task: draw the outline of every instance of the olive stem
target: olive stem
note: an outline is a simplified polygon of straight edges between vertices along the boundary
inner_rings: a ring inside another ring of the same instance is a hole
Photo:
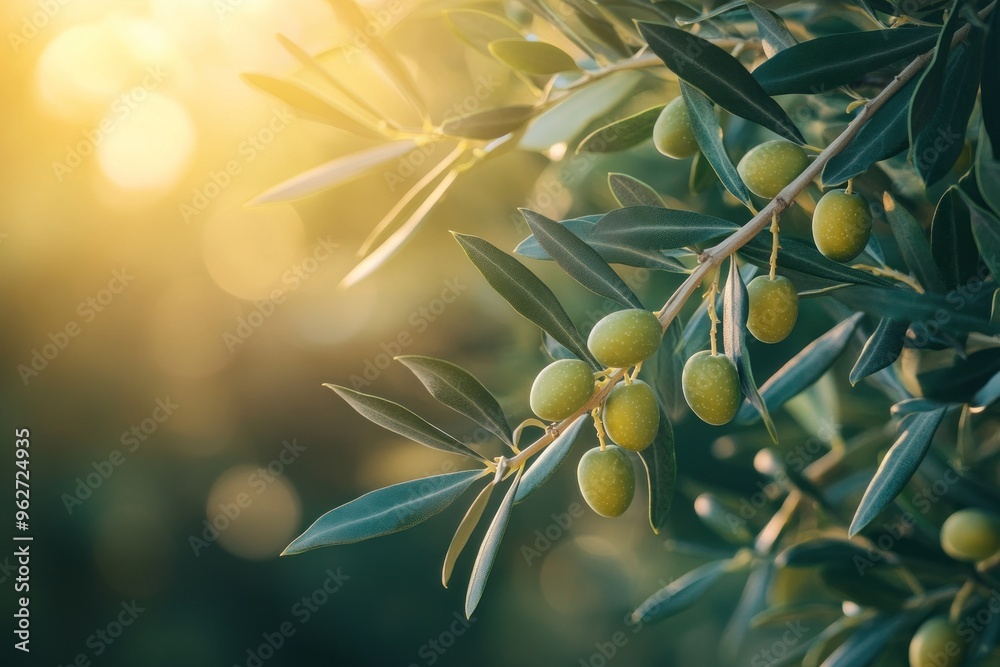
[[[853,177],[852,179],[848,179],[847,184],[845,190],[845,194],[850,195],[854,194],[853,187]]]
[[[606,451],[606,440],[605,433],[602,421],[600,417],[600,407],[595,407],[591,412],[601,451]]]
[[[717,271],[706,298],[709,318],[711,322],[710,336],[711,352],[712,356],[717,356],[718,352],[717,343],[717,332],[719,320],[715,307],[719,286],[719,274]]]
[[[772,252],[770,258],[770,270],[769,277],[771,281],[775,280],[777,267],[778,253],[780,247],[779,238],[779,220],[777,212],[773,212],[771,226],[770,230],[772,235]]]
[[[890,278],[907,285],[917,292],[922,294],[924,291],[923,287],[911,277],[898,271],[888,267],[882,268],[864,264],[854,264],[851,268],[869,272],[875,275]]]

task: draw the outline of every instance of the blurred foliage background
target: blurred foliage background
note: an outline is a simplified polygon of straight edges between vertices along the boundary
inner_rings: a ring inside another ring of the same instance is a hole
[[[364,60],[336,47],[365,39],[342,28],[322,0],[7,0],[0,9],[4,45],[0,237],[4,425],[32,433],[32,663],[127,665],[500,665],[515,664],[600,665],[611,645],[616,665],[715,664],[715,649],[742,582],[736,580],[689,613],[650,630],[625,624],[625,614],[652,590],[701,562],[699,555],[666,548],[671,538],[716,541],[694,518],[691,500],[708,481],[754,493],[762,480],[745,476],[756,445],[686,419],[677,425],[678,456],[684,478],[668,536],[650,534],[642,501],[616,522],[586,512],[569,469],[515,514],[485,601],[468,629],[460,622],[463,588],[441,589],[438,570],[462,503],[412,532],[280,560],[279,551],[320,513],[378,487],[451,469],[456,463],[370,425],[319,385],[334,381],[406,402],[485,451],[500,451],[457,416],[432,403],[413,376],[388,358],[400,351],[448,358],[482,377],[517,421],[526,417],[529,382],[543,361],[537,332],[488,289],[446,230],[476,233],[509,250],[527,234],[515,210],[524,204],[554,217],[607,210],[614,205],[606,186],[608,172],[626,170],[678,200],[686,197],[690,161],[670,162],[646,144],[621,158],[513,152],[464,176],[405,250],[349,291],[337,288],[369,230],[437,156],[415,157],[295,205],[248,207],[244,203],[283,178],[367,145],[366,141],[288,114],[282,105],[245,85],[240,73],[292,74],[297,65],[274,37],[280,32],[321,58],[380,107],[404,117],[408,110]],[[492,103],[524,101],[524,87],[503,66],[461,45],[439,16],[444,3],[391,3],[369,7],[388,21],[376,27],[405,60],[438,118],[475,93],[484,77],[497,83]],[[533,263],[585,331],[609,308],[548,266]],[[808,302],[795,337],[753,356],[761,378],[834,320]],[[649,78],[614,118],[662,103],[675,94],[672,82]],[[651,309],[661,305],[677,278],[624,273]],[[99,638],[133,600],[144,611],[111,643]],[[865,405],[861,388],[851,429],[877,422],[882,406]],[[717,194],[698,201],[719,216],[740,215]],[[287,622],[294,632],[273,652],[259,648]],[[790,447],[808,437],[782,414]],[[771,643],[766,634],[754,638],[740,664]],[[336,594],[320,595],[330,571],[341,576]],[[303,614],[302,598],[312,599],[317,609]]]

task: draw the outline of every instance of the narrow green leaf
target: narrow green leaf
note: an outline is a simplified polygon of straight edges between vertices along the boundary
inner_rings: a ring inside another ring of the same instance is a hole
[[[792,238],[782,238],[778,258],[778,266],[783,270],[789,270],[838,283],[848,283],[887,287],[893,285],[890,281],[858,270],[828,259],[811,246]],[[772,248],[772,235],[766,229],[739,250],[741,254],[759,266],[768,267]]]
[[[668,416],[671,420],[676,421],[684,417],[688,413],[688,408],[684,398],[681,380],[685,358],[679,350],[683,344],[682,339],[683,329],[679,318],[675,318],[670,324],[664,334],[663,340],[656,357],[656,377],[653,385]],[[643,370],[647,369],[644,364]]]
[[[450,362],[425,356],[405,355],[396,358],[414,373],[432,396],[444,404],[491,431],[507,444],[512,444],[512,432],[502,408],[494,396],[469,372]]]
[[[660,113],[664,107],[662,105],[647,109],[638,113],[613,122],[596,130],[583,139],[575,151],[578,153],[608,153],[626,150],[643,143],[651,138],[654,125]]]
[[[652,249],[669,250],[690,246],[726,236],[739,228],[734,223],[707,215],[688,211],[646,206],[632,206],[610,211],[595,225],[591,237],[613,235],[616,239]]]
[[[652,50],[679,77],[699,89],[718,105],[731,113],[756,123],[796,143],[805,143],[801,134],[787,114],[764,90],[757,81],[736,58],[708,41],[682,30],[663,25],[639,22],[640,32]]]
[[[654,594],[640,605],[631,615],[632,623],[647,622],[664,619],[684,611],[704,596],[727,571],[731,561],[725,560],[707,563],[685,574]]]
[[[478,524],[495,487],[493,483],[488,483],[477,496],[459,524],[447,550],[442,569],[442,585],[447,588],[457,560]]]
[[[775,565],[782,568],[804,568],[847,562],[854,562],[854,557],[859,557],[867,561],[871,559],[869,550],[861,546],[845,540],[829,538],[819,538],[795,544],[787,548],[775,557]]]
[[[729,157],[723,144],[723,134],[711,102],[703,93],[681,80],[680,89],[690,118],[692,129],[703,157],[707,160],[727,190],[735,197],[745,204],[750,204],[751,197]]]
[[[527,469],[521,480],[514,502],[519,503],[526,499],[542,485],[549,480],[568,455],[583,426],[590,418],[585,414],[579,417],[563,430],[555,440],[544,449]]]
[[[981,105],[984,130],[992,145],[992,153],[991,157],[995,160],[1000,160],[1000,115],[1000,79],[996,74],[995,67],[989,66],[982,68],[981,76]],[[1000,62],[1000,11],[994,8],[989,19],[983,51],[983,63],[992,64]]]
[[[975,172],[978,188],[984,199],[995,213],[1000,215],[1000,158],[994,159],[991,142],[984,125],[981,125],[980,138],[976,151]]]
[[[352,118],[316,93],[299,83],[280,79],[263,74],[247,73],[240,76],[246,83],[264,92],[289,105],[298,116],[326,124],[356,135],[373,139],[384,140],[384,136]]]
[[[444,474],[405,482],[368,493],[323,515],[285,549],[281,555],[292,555],[321,547],[348,544],[405,530],[414,526],[441,512],[457,499],[473,482],[486,474],[482,469]]]
[[[323,384],[336,393],[361,415],[376,424],[399,435],[431,448],[461,455],[478,460],[486,460],[482,455],[474,451],[450,435],[434,426],[403,406],[389,400],[332,384]]]
[[[924,235],[922,228],[915,218],[886,191],[883,195],[883,204],[886,218],[897,242],[902,258],[924,288],[939,293],[946,291],[943,282],[938,272],[931,247]]]
[[[534,274],[515,259],[481,238],[469,235],[455,234],[456,239],[471,260],[493,288],[522,315],[569,349],[579,358],[587,361],[596,369],[599,365],[590,353],[582,337],[552,291]]]
[[[777,432],[767,406],[754,380],[748,351],[745,344],[746,327],[749,311],[749,300],[747,290],[739,271],[735,255],[730,257],[730,268],[724,291],[724,303],[723,336],[725,353],[733,362],[737,369],[743,394],[762,418],[773,441],[778,442]]]
[[[732,0],[712,10],[691,18],[683,18],[679,17],[675,18],[675,22],[681,26],[692,25],[721,15],[743,7],[748,3],[744,0]]]
[[[748,7],[757,25],[765,55],[770,59],[781,51],[795,46],[797,42],[788,30],[784,22],[779,15],[755,2],[746,2]]]
[[[713,187],[716,183],[717,178],[711,164],[705,157],[704,153],[700,151],[692,156],[688,186],[691,195],[696,196],[706,192]]]
[[[976,413],[983,411],[1000,397],[1000,372],[998,372],[984,385],[976,393],[968,405],[971,412]]]
[[[871,165],[898,154],[908,146],[907,118],[910,98],[916,85],[916,79],[912,79],[880,108],[876,111],[849,144],[839,153],[831,158],[825,166],[821,177],[824,187],[838,185],[865,172]],[[782,53],[792,53],[791,49]]]
[[[878,615],[853,632],[848,637],[823,663],[822,667],[864,667],[873,663],[893,637],[907,624],[912,622],[911,618],[905,615]]]
[[[563,50],[549,43],[515,38],[513,39],[502,39],[491,42],[488,47],[491,54],[500,61],[511,68],[531,75],[548,76],[563,72],[580,70],[573,58]]]
[[[608,177],[610,190],[621,207],[637,206],[663,207],[663,202],[658,193],[649,185],[627,174],[611,172]]]
[[[295,176],[257,196],[247,204],[251,206],[268,203],[286,202],[308,196],[329,188],[351,181],[386,163],[401,157],[417,148],[419,144],[412,140],[404,140],[374,147],[326,163]]]
[[[968,44],[960,44],[954,49],[948,62],[940,98],[930,110],[934,113],[928,119],[913,144],[914,162],[918,172],[928,185],[934,184],[947,175],[964,149],[967,126],[975,104],[979,87],[979,72],[982,63],[980,49],[982,42],[982,31],[972,30]]]
[[[870,73],[904,58],[909,58],[932,48],[940,31],[929,27],[918,27],[856,32],[830,35],[809,40],[776,53],[754,70],[753,75],[767,94],[774,95],[795,93],[814,94],[830,91],[840,86],[850,84]],[[906,92],[905,99],[909,100],[910,94]]]
[[[490,55],[489,44],[500,39],[521,39],[522,36],[517,26],[504,17],[494,13],[475,9],[454,9],[444,11],[444,19],[456,35],[470,46],[485,54]]]
[[[959,190],[962,197],[969,210],[971,225],[974,237],[982,257],[993,276],[1000,276],[1000,220],[989,211],[975,202],[963,191]]]
[[[775,572],[774,564],[765,559],[753,568],[748,576],[742,593],[734,611],[727,622],[719,643],[719,654],[725,664],[735,665],[739,663],[750,628],[751,619],[768,607],[768,592],[771,587]]]
[[[506,135],[520,128],[536,115],[538,110],[532,105],[513,105],[478,111],[463,117],[450,119],[444,122],[441,127],[441,132],[449,136],[480,140],[490,140]]]
[[[849,535],[854,536],[879,515],[896,497],[902,490],[916,471],[931,445],[933,437],[944,416],[946,408],[942,407],[934,411],[918,413],[905,422],[905,428],[887,453],[867,489],[857,509],[849,530]]]
[[[940,401],[922,398],[910,398],[898,402],[890,408],[890,415],[895,418],[900,419],[906,415],[922,412],[930,412],[939,408],[943,405]]]
[[[941,197],[934,213],[931,230],[931,250],[946,289],[951,290],[966,283],[976,274],[979,263],[979,254],[975,238],[972,230],[970,214],[957,186],[950,186]]]
[[[953,0],[952,5],[948,12],[948,17],[938,35],[932,61],[922,72],[911,100],[908,125],[910,142],[916,147],[917,137],[937,111],[942,102],[942,90],[948,65],[952,39],[959,22],[960,12],[956,11],[958,7],[965,0]],[[976,77],[978,86],[978,71]]]
[[[765,382],[761,389],[761,394],[769,410],[777,410],[787,401],[817,381],[832,365],[844,350],[863,315],[856,313],[841,322],[811,343],[787,362]],[[737,422],[748,423],[756,420],[756,411],[748,404],[743,404],[736,416]]]
[[[582,285],[596,294],[616,302],[627,308],[643,308],[642,303],[629,287],[595,250],[564,226],[536,212],[526,209],[521,209],[521,213],[540,245],[557,264],[571,277]]]
[[[910,324],[908,321],[898,321],[887,317],[883,317],[872,334],[867,341],[858,359],[850,373],[849,379],[852,385],[857,384],[860,380],[886,368],[896,361],[902,350],[905,336]]]
[[[465,603],[465,611],[467,618],[471,618],[482,597],[488,579],[496,559],[502,539],[508,524],[521,476],[519,469],[487,531],[474,564],[470,580]]]
[[[669,417],[661,410],[659,428],[653,443],[638,453],[647,473],[649,504],[649,521],[654,533],[658,533],[667,521],[676,486],[677,472],[674,433]]]

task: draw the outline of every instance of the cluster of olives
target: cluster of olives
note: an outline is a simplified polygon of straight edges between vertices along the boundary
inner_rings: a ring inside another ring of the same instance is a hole
[[[584,499],[595,512],[606,517],[620,516],[631,504],[635,488],[634,470],[625,450],[640,452],[653,442],[659,429],[660,410],[653,390],[642,380],[626,379],[618,384],[608,393],[600,413],[603,432],[616,444],[599,446],[585,453],[578,466],[578,482]],[[587,346],[599,363],[610,369],[628,369],[641,363],[657,352],[662,336],[662,326],[654,313],[639,309],[629,309],[612,313],[598,322],[590,333]],[[588,363],[575,359],[557,360],[545,367],[533,381],[529,401],[532,410],[541,420],[556,421],[566,419],[580,411],[593,398],[597,380]]]

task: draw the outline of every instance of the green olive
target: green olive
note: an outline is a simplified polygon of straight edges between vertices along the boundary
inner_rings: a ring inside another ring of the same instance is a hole
[[[682,388],[685,399],[692,410],[701,420],[713,425],[722,425],[728,423],[735,415],[742,399],[737,370],[731,360],[725,355],[712,355],[710,351],[704,350],[693,355],[685,364],[682,374]]]
[[[633,498],[635,489],[635,477],[632,465],[625,450],[609,444],[603,452],[599,446],[590,450],[581,457],[577,471],[580,490],[587,504],[599,515],[607,517],[618,517],[627,510]]]
[[[747,328],[756,339],[765,343],[776,343],[785,339],[791,332],[797,320],[798,310],[798,295],[794,285],[789,279],[783,276],[776,276],[774,280],[767,276],[758,276],[747,285],[749,304]]]
[[[655,440],[659,425],[660,412],[657,400],[653,391],[646,383],[640,380],[634,380],[629,384],[621,383],[610,392],[605,402],[602,419],[607,434],[616,444],[633,451],[641,451]]]
[[[796,144],[786,140],[775,140],[763,143],[748,151],[738,163],[737,171],[749,190],[760,197],[772,199],[801,173],[808,165],[808,158],[803,148]]]
[[[831,259],[840,262],[847,262],[858,256],[865,248],[871,235],[872,219],[867,203],[863,196],[856,193],[848,194],[843,190],[833,190],[825,193],[816,206],[813,214],[812,229],[815,245],[822,254]]]
[[[588,340],[588,347],[597,360],[606,367],[617,368],[627,368],[642,362],[652,356],[658,348],[662,338],[663,331],[662,326],[656,316],[652,312],[640,309],[628,309],[609,314],[599,321],[590,332]]]
[[[695,137],[686,105],[682,97],[677,97],[665,106],[656,120],[653,130],[653,142],[659,152],[671,158],[681,159],[690,157],[699,151],[699,145]]]
[[[539,373],[532,384],[529,399],[531,409],[541,419],[551,421],[562,420],[572,415],[587,403],[593,394],[595,385],[593,371],[587,363],[576,359],[562,359],[548,365]]]
[[[954,625],[944,616],[935,616],[924,622],[917,630],[910,641],[908,653],[910,667],[957,667],[961,663],[965,648],[965,643]]]
[[[1000,518],[992,514],[976,509],[965,509],[956,512],[947,518],[942,526],[940,536],[942,549],[954,559],[966,561],[978,561],[988,558],[1000,550]]]

